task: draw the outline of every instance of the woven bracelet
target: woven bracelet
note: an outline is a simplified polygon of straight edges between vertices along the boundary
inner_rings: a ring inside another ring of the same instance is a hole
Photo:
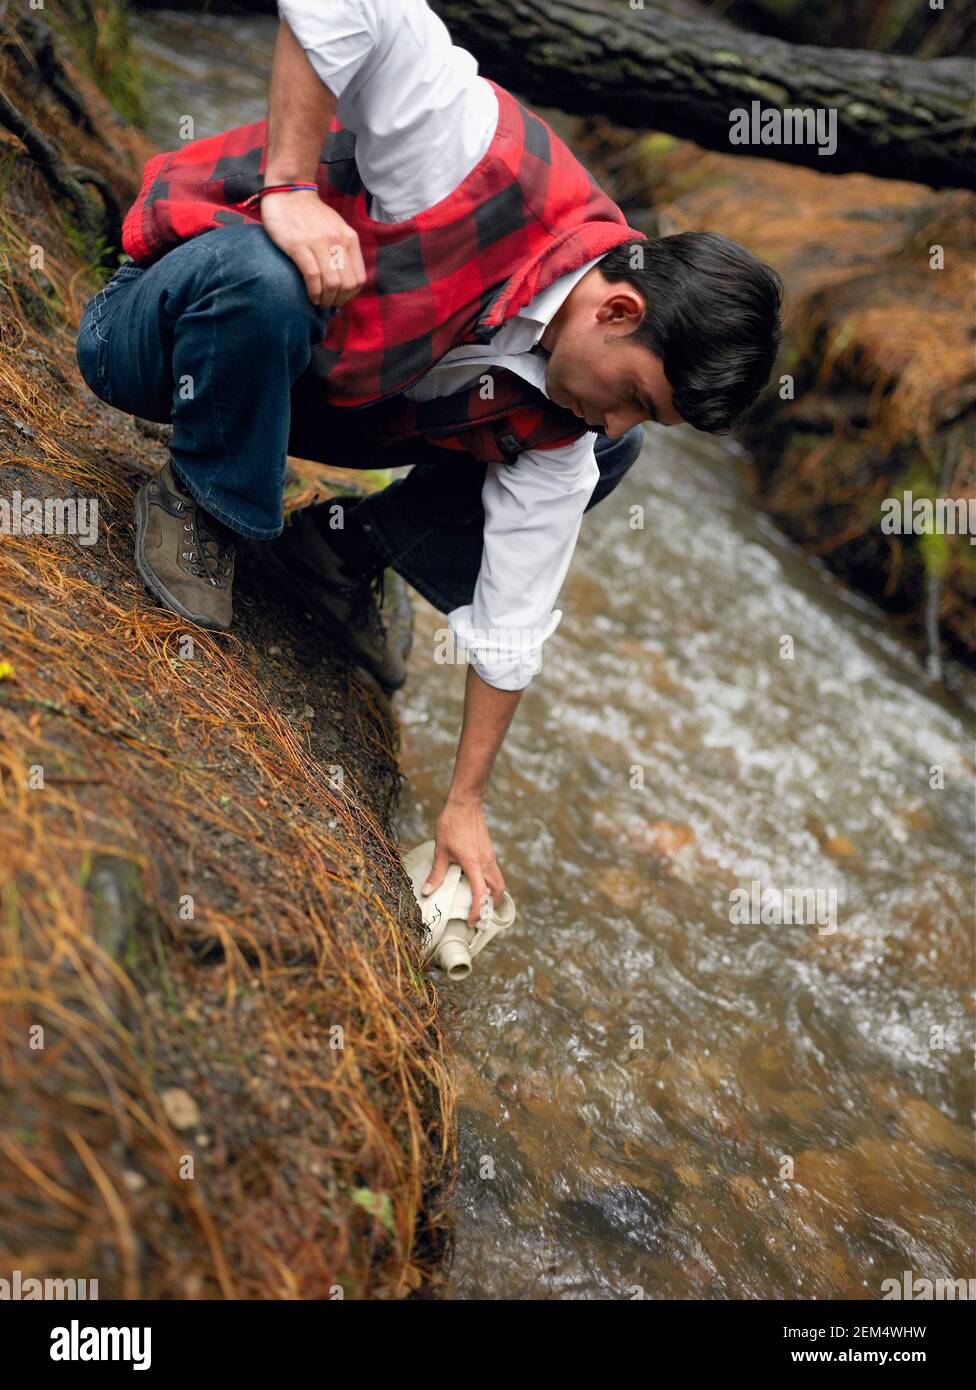
[[[304,184],[284,184],[265,187],[241,202],[237,206],[246,207],[260,200],[265,194],[287,191],[318,191],[318,184],[310,183]]]

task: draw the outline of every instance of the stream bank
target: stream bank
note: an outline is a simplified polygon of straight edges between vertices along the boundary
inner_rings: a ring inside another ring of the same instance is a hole
[[[132,494],[146,473],[164,464],[166,429],[113,411],[90,393],[78,375],[73,344],[82,307],[112,270],[103,248],[113,206],[128,206],[152,146],[104,102],[78,53],[44,21],[69,18],[53,3],[41,14],[9,10],[1,22],[0,83],[9,107],[0,143],[3,201],[0,277],[0,493],[12,516],[32,500],[97,508],[95,533],[0,535],[0,972],[3,1135],[0,1145],[0,1262],[31,1277],[96,1278],[103,1298],[395,1298],[422,1295],[435,1284],[448,1237],[443,1211],[453,1148],[453,1095],[433,990],[419,966],[419,914],[396,854],[393,827],[400,791],[397,720],[388,702],[363,672],[340,656],[312,620],[245,571],[235,587],[236,624],[228,636],[194,630],[149,600],[132,567]],[[57,182],[83,205],[77,185],[91,192],[83,227],[70,200],[51,190]],[[321,476],[292,479],[291,500],[323,485]],[[28,142],[9,128],[13,110]]]

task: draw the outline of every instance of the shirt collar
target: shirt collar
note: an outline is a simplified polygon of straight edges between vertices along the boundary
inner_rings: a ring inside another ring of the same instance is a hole
[[[516,317],[520,319],[529,320],[540,329],[535,339],[537,343],[542,334],[579,280],[604,257],[598,256],[577,269],[559,276],[554,282],[535,296],[520,312]]]

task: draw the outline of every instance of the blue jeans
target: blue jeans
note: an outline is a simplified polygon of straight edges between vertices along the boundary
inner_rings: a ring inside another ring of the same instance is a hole
[[[357,517],[382,561],[396,570],[443,613],[471,601],[481,561],[484,515],[480,500],[486,465],[466,455],[427,444],[378,450],[357,458],[331,453],[327,428],[315,425],[310,350],[322,338],[330,313],[311,304],[300,271],[257,224],[233,224],[183,242],[147,268],[126,262],[84,308],[76,345],[79,368],[90,390],[113,407],[148,420],[173,424],[170,450],[176,474],[198,503],[240,535],[263,541],[283,531],[283,483],[288,453],[343,468],[362,469],[413,464],[410,472],[357,505]],[[598,437],[596,452],[600,476],[587,510],[609,493],[638,456],[643,436],[638,427],[615,440]]]

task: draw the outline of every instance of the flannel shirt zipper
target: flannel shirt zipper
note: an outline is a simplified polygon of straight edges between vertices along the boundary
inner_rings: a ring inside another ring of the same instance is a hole
[[[399,440],[438,437],[450,437],[508,417],[511,413],[511,408],[507,408],[469,422],[434,428],[422,431],[417,429],[396,437]],[[453,345],[443,353],[423,372],[412,381],[398,390],[386,393],[382,396],[360,405],[336,408],[353,412],[369,408],[398,395],[413,387],[421,381],[457,347],[474,344],[462,343]]]

